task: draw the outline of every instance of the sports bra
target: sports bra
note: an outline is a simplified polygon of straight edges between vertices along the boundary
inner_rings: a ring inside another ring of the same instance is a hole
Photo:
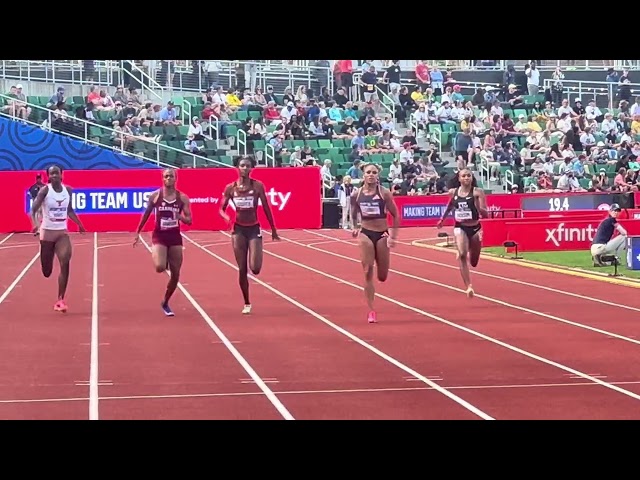
[[[373,194],[364,194],[362,187],[358,189],[356,200],[361,213],[361,218],[364,220],[385,219],[387,217],[386,204],[381,192],[380,185],[377,185],[376,189]]]
[[[460,222],[478,220],[479,218],[479,213],[475,203],[474,192],[473,187],[467,196],[460,196],[459,191],[460,187],[457,187],[454,193],[453,200],[454,211],[453,212],[455,221]]]

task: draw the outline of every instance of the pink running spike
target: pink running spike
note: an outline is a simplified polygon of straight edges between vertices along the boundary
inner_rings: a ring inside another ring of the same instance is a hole
[[[68,308],[65,301],[63,300],[59,300],[54,306],[54,310],[56,311],[63,312],[63,313],[67,311]]]
[[[372,311],[369,312],[368,317],[368,323],[377,323],[377,317],[376,312],[372,310]]]

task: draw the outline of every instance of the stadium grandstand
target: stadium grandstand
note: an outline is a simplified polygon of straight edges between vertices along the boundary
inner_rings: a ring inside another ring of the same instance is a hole
[[[162,166],[213,168],[231,166],[238,155],[254,154],[260,166],[322,166],[326,196],[333,196],[334,187],[348,175],[356,184],[360,173],[353,163],[367,158],[383,166],[382,176],[398,195],[443,193],[453,172],[465,164],[473,168],[481,185],[489,192],[622,189],[617,174],[640,153],[640,100],[635,97],[639,90],[631,72],[639,61],[602,60],[592,61],[426,60],[422,61],[354,60],[235,61],[231,60],[137,61],[70,60],[66,61],[3,60],[0,65],[4,91],[0,98],[2,116]]]

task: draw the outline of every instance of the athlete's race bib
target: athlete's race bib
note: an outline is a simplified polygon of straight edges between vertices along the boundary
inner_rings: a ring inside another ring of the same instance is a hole
[[[177,219],[169,218],[161,218],[160,223],[161,230],[162,229],[169,229],[176,228],[179,226],[179,222]]]
[[[244,197],[238,197],[234,198],[234,203],[236,206],[236,208],[245,209],[250,209],[254,207],[254,197],[252,196],[246,196]]]
[[[67,212],[66,208],[64,209],[53,209],[49,211],[49,218],[54,221],[62,221],[66,220],[67,216]]]
[[[374,216],[379,215],[381,214],[380,207],[378,204],[362,204],[361,203],[360,208],[362,215],[367,216]]]
[[[472,220],[472,212],[469,210],[456,210],[454,214],[455,221],[459,221]]]

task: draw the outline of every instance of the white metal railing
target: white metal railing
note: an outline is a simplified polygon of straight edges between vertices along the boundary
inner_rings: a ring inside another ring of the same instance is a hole
[[[124,60],[123,63],[122,70],[129,74],[133,78],[141,77],[139,79],[141,93],[149,92],[150,95],[154,96],[161,101],[163,100],[163,96],[164,88],[139,67],[136,65],[134,60],[128,60],[131,66],[131,71],[124,69]]]
[[[483,185],[490,186],[491,180],[491,174],[490,170],[491,168],[488,161],[478,154],[476,154],[476,164],[478,168],[478,172]]]
[[[381,100],[380,104],[392,117],[394,125],[396,121],[396,112],[395,103],[392,97],[391,97],[376,85],[376,91]]]
[[[0,65],[0,77],[7,79],[13,79],[26,82],[31,81],[38,81],[50,83],[75,84],[82,85],[113,86],[114,77],[120,69],[119,61],[105,60],[84,61],[80,60],[1,60]],[[92,62],[85,66],[85,62]]]
[[[82,125],[83,137],[52,126],[53,121],[57,116],[53,110],[28,102],[21,102],[32,109],[31,114],[38,111],[45,112],[41,116],[46,117],[46,127],[41,123],[16,117],[13,113],[6,113],[0,109],[0,114],[5,117],[14,120],[26,121],[28,124],[79,140],[89,144],[95,145],[146,161],[155,163],[161,166],[176,167],[162,160],[169,156],[167,152],[176,152],[176,158],[192,157],[192,167],[197,167],[199,163],[208,164],[224,167],[229,167],[222,162],[210,159],[148,139],[143,139],[125,132],[116,130],[108,126],[100,125],[84,119],[68,116],[68,119],[78,125]],[[142,152],[130,151],[126,149],[128,143],[134,143],[138,141],[142,142],[146,145],[153,145],[154,158],[144,155],[151,153],[151,149],[146,149]],[[101,143],[100,138],[108,135],[119,140],[119,145]],[[0,103],[7,104],[14,101],[13,98],[0,93]],[[124,139],[128,137],[132,139],[128,142]]]
[[[505,173],[504,178],[505,176],[504,186],[505,192],[510,192],[512,187],[515,183],[515,176],[512,170],[506,170]]]
[[[267,143],[264,150],[265,154],[265,166],[269,167],[269,160],[271,160],[271,164],[274,168],[275,166],[275,150],[273,146],[271,144]]]
[[[592,98],[597,101],[598,97],[606,97],[609,108],[613,108],[613,102],[616,97],[620,84],[604,81],[562,80],[563,90],[563,97],[570,100],[580,98],[583,104],[587,103],[585,99],[589,100]],[[640,83],[628,83],[631,94],[636,96],[640,94]],[[554,82],[552,79],[545,79],[543,83],[543,88],[551,88]]]
[[[237,141],[238,153],[242,156],[246,156],[247,154],[247,136],[246,132],[242,129],[238,128],[236,135]]]

